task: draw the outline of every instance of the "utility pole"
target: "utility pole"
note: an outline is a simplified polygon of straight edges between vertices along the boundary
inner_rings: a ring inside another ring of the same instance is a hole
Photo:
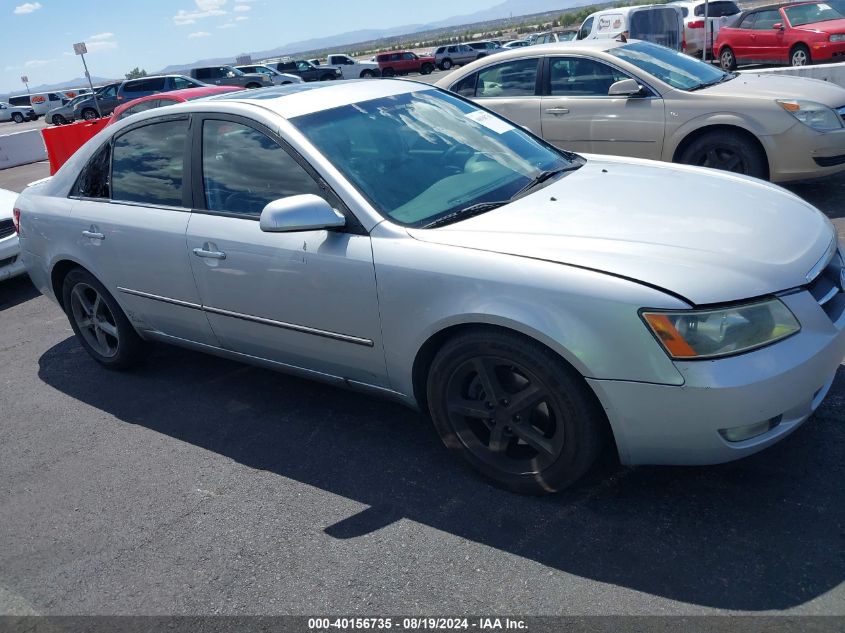
[[[704,5],[704,49],[702,53],[702,60],[706,63],[708,59],[708,34],[710,30],[709,15],[709,0],[705,0]]]
[[[73,44],[74,53],[82,58],[83,65],[85,70],[85,76],[88,81],[89,85],[98,115],[99,118],[102,118],[102,115],[95,91],[94,91],[90,76],[84,56],[87,52],[87,48],[85,42],[83,42]]]

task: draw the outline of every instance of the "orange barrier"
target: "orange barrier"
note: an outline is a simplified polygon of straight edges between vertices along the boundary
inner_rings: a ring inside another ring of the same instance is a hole
[[[68,159],[78,149],[86,142],[95,135],[110,121],[110,116],[90,121],[81,121],[67,125],[43,128],[41,132],[47,151],[50,167],[50,174],[53,175]]]

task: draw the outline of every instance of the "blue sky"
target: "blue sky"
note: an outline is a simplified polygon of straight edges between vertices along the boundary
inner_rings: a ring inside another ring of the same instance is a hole
[[[461,0],[460,4],[449,0],[322,0],[299,2],[287,0],[0,0],[0,93],[26,91],[19,77],[28,75],[30,86],[55,83],[83,75],[82,63],[72,50],[73,42],[85,41],[89,52],[86,58],[92,75],[103,77],[121,77],[136,65],[151,72],[171,64],[188,63],[201,58],[234,56],[242,52],[268,49],[291,42],[366,28],[384,28],[414,23],[422,23],[473,12],[494,4],[497,0]]]

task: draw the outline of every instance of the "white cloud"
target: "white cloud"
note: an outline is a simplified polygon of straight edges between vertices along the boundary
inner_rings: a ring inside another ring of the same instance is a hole
[[[244,4],[238,4],[233,7],[233,11],[236,12],[246,12],[251,10],[251,6]]]
[[[188,38],[191,39],[207,37],[209,37],[211,34],[207,32],[203,31],[199,31],[197,32],[193,32],[188,35]]]
[[[89,36],[86,40],[86,47],[89,53],[93,53],[103,51],[112,50],[116,49],[118,45],[114,39],[114,34],[110,32],[106,32],[97,34]]]
[[[235,18],[235,21],[245,21],[249,19],[248,17],[244,16],[239,16]]]
[[[46,66],[52,63],[57,60],[43,60],[38,59],[34,60],[30,60],[25,62],[24,66],[27,68],[34,68]]]
[[[15,15],[27,14],[31,13],[42,8],[41,2],[37,2],[31,3],[28,2],[23,4],[16,7],[13,12]]]
[[[110,32],[106,32],[104,33],[96,34],[88,37],[88,41],[110,40],[114,38],[114,34]]]
[[[236,24],[230,22],[222,25],[218,26],[218,29],[224,29],[235,28]]]
[[[194,24],[196,20],[214,16],[226,15],[227,11],[219,9],[211,9],[203,11],[188,11],[180,9],[172,19],[176,26],[180,26]]]
[[[210,11],[222,9],[222,7],[226,5],[227,0],[195,0],[197,7],[202,11]]]

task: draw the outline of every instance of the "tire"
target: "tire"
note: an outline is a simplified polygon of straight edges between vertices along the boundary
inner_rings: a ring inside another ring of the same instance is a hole
[[[734,71],[737,66],[735,55],[730,47],[724,47],[720,52],[719,60],[721,68],[726,71]]]
[[[426,63],[421,66],[420,72],[422,75],[426,75],[431,74],[434,69],[433,65],[429,63]]]
[[[374,75],[372,71],[370,70],[363,70],[360,74],[359,78],[372,78]]]
[[[261,85],[257,83],[250,83],[245,86],[246,89],[256,89],[261,87]]]
[[[14,122],[19,124],[24,122],[24,118],[22,114],[18,112],[14,112],[12,115],[12,119]]]
[[[391,68],[387,68],[383,70],[382,75],[384,77],[390,78],[395,76],[395,70]]]
[[[790,52],[789,59],[790,66],[796,67],[797,66],[805,66],[813,64],[809,49],[804,44],[796,44]]]
[[[68,121],[60,114],[55,114],[52,118],[52,124],[55,125],[64,125],[68,123]]]
[[[335,76],[332,74],[324,74],[324,75],[320,77],[320,81],[330,81],[335,79]]]
[[[767,158],[761,149],[738,133],[721,130],[715,130],[703,134],[691,142],[682,152],[677,162],[690,165],[714,168],[764,179],[767,177]]]
[[[427,381],[427,400],[434,425],[445,445],[497,485],[517,493],[538,495],[553,492],[571,485],[587,472],[600,452],[606,422],[598,403],[581,376],[552,352],[538,343],[507,332],[479,330],[451,338],[439,351],[432,362]]]
[[[82,119],[88,121],[93,120],[98,118],[96,109],[90,108],[84,108],[81,113]]]
[[[73,330],[81,344],[93,359],[105,367],[117,370],[131,368],[145,357],[145,344],[134,329],[113,297],[95,277],[83,269],[75,268],[66,275],[62,287],[63,305]]]
[[[447,58],[440,62],[440,69],[444,71],[446,71],[452,68],[453,64],[452,60]]]

